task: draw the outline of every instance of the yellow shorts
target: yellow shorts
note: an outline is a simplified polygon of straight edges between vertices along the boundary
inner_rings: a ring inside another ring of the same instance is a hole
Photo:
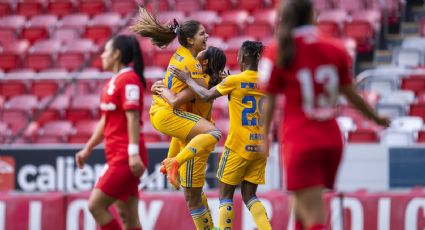
[[[150,118],[153,128],[166,135],[177,138],[181,140],[186,140],[189,133],[195,125],[201,118],[200,116],[191,113],[176,109],[171,108],[166,108],[160,109],[155,112],[150,114]]]
[[[265,184],[265,175],[266,159],[259,157],[252,160],[248,160],[240,156],[240,155],[225,147],[222,155],[220,161],[218,170],[216,175],[219,180],[224,183],[231,185],[237,185],[243,181],[247,181],[256,184]]]

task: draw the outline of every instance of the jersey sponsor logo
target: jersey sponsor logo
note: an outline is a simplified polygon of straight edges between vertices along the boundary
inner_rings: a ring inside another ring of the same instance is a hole
[[[264,140],[264,134],[252,133],[250,133],[250,135],[249,139],[252,140]]]
[[[261,146],[255,145],[246,145],[245,148],[246,151],[251,152],[260,152]]]
[[[130,101],[134,101],[139,100],[140,96],[140,91],[138,86],[134,84],[128,84],[125,86],[125,90],[126,100]]]
[[[241,82],[241,88],[257,89],[258,88],[256,83],[245,82]]]
[[[100,105],[100,109],[104,111],[112,111],[116,110],[116,105],[114,103],[110,102],[111,103],[101,103]]]

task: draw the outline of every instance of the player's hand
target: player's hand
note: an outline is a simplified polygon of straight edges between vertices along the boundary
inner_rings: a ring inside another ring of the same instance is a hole
[[[84,167],[85,160],[89,157],[91,151],[85,148],[81,150],[75,155],[75,160],[76,164],[80,170],[81,169]]]
[[[169,69],[170,72],[173,73],[176,78],[183,82],[185,82],[192,77],[191,76],[191,75],[189,71],[183,71],[179,69],[174,66],[170,66]]]
[[[157,80],[159,81],[154,82],[151,88],[151,91],[153,95],[159,95],[161,94],[163,89],[165,86],[162,80]]]
[[[130,169],[134,176],[137,177],[141,177],[143,174],[145,170],[145,167],[142,161],[141,160],[139,155],[131,155],[133,156],[129,156],[129,163]]]

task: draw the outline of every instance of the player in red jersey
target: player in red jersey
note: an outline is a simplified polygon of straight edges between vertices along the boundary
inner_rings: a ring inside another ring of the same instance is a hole
[[[125,229],[141,229],[138,213],[138,189],[139,179],[147,165],[147,155],[143,137],[140,132],[142,125],[141,114],[143,106],[143,91],[146,85],[143,73],[144,66],[139,44],[134,36],[118,35],[107,42],[101,57],[104,70],[112,71],[115,75],[107,81],[103,87],[100,106],[102,113],[100,120],[94,132],[84,148],[76,154],[75,159],[78,167],[82,168],[94,147],[104,140],[107,165],[104,172],[97,182],[89,197],[89,209],[97,223],[103,229],[122,229],[107,209],[114,203]],[[133,61],[134,68],[128,67]]]
[[[360,111],[378,124],[384,126],[390,125],[388,119],[378,117],[371,107],[358,95],[352,85],[351,68],[352,62],[341,42],[322,37],[317,32],[316,27],[312,25],[314,16],[312,3],[308,0],[285,0],[281,5],[278,32],[278,44],[273,44],[265,51],[260,66],[260,83],[268,94],[268,101],[265,111],[265,132],[268,133],[273,115],[276,95],[282,93],[286,98],[286,103],[284,107],[284,115],[280,129],[280,141],[286,179],[286,187],[293,194],[297,229],[329,229],[325,221],[326,217],[322,197],[323,188],[333,189],[336,174],[341,158],[343,150],[343,138],[335,119],[337,99],[340,92]],[[265,144],[268,150],[268,139]]]

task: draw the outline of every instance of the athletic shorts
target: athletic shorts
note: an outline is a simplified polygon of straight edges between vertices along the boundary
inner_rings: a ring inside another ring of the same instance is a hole
[[[265,184],[265,175],[266,159],[259,157],[255,159],[249,160],[245,159],[235,152],[225,147],[222,155],[220,161],[218,170],[216,175],[219,180],[224,183],[231,185],[237,185],[243,181],[247,181],[254,184]]]
[[[170,108],[166,108],[160,109],[155,112],[150,114],[151,123],[154,128],[160,132],[166,135],[178,138],[181,140],[185,140],[192,129],[195,125],[201,118],[200,116],[187,112],[177,109]]]
[[[130,169],[129,165],[111,166],[106,165],[94,188],[100,189],[104,193],[109,196],[126,202],[130,195],[131,196],[138,197],[138,186],[140,179],[133,174]]]
[[[288,191],[294,191],[311,187],[322,186],[329,189],[333,189],[336,175],[341,159],[343,150],[342,146],[338,147],[320,148],[304,148],[302,145],[285,143],[281,151],[283,161],[286,180],[286,186]]]

